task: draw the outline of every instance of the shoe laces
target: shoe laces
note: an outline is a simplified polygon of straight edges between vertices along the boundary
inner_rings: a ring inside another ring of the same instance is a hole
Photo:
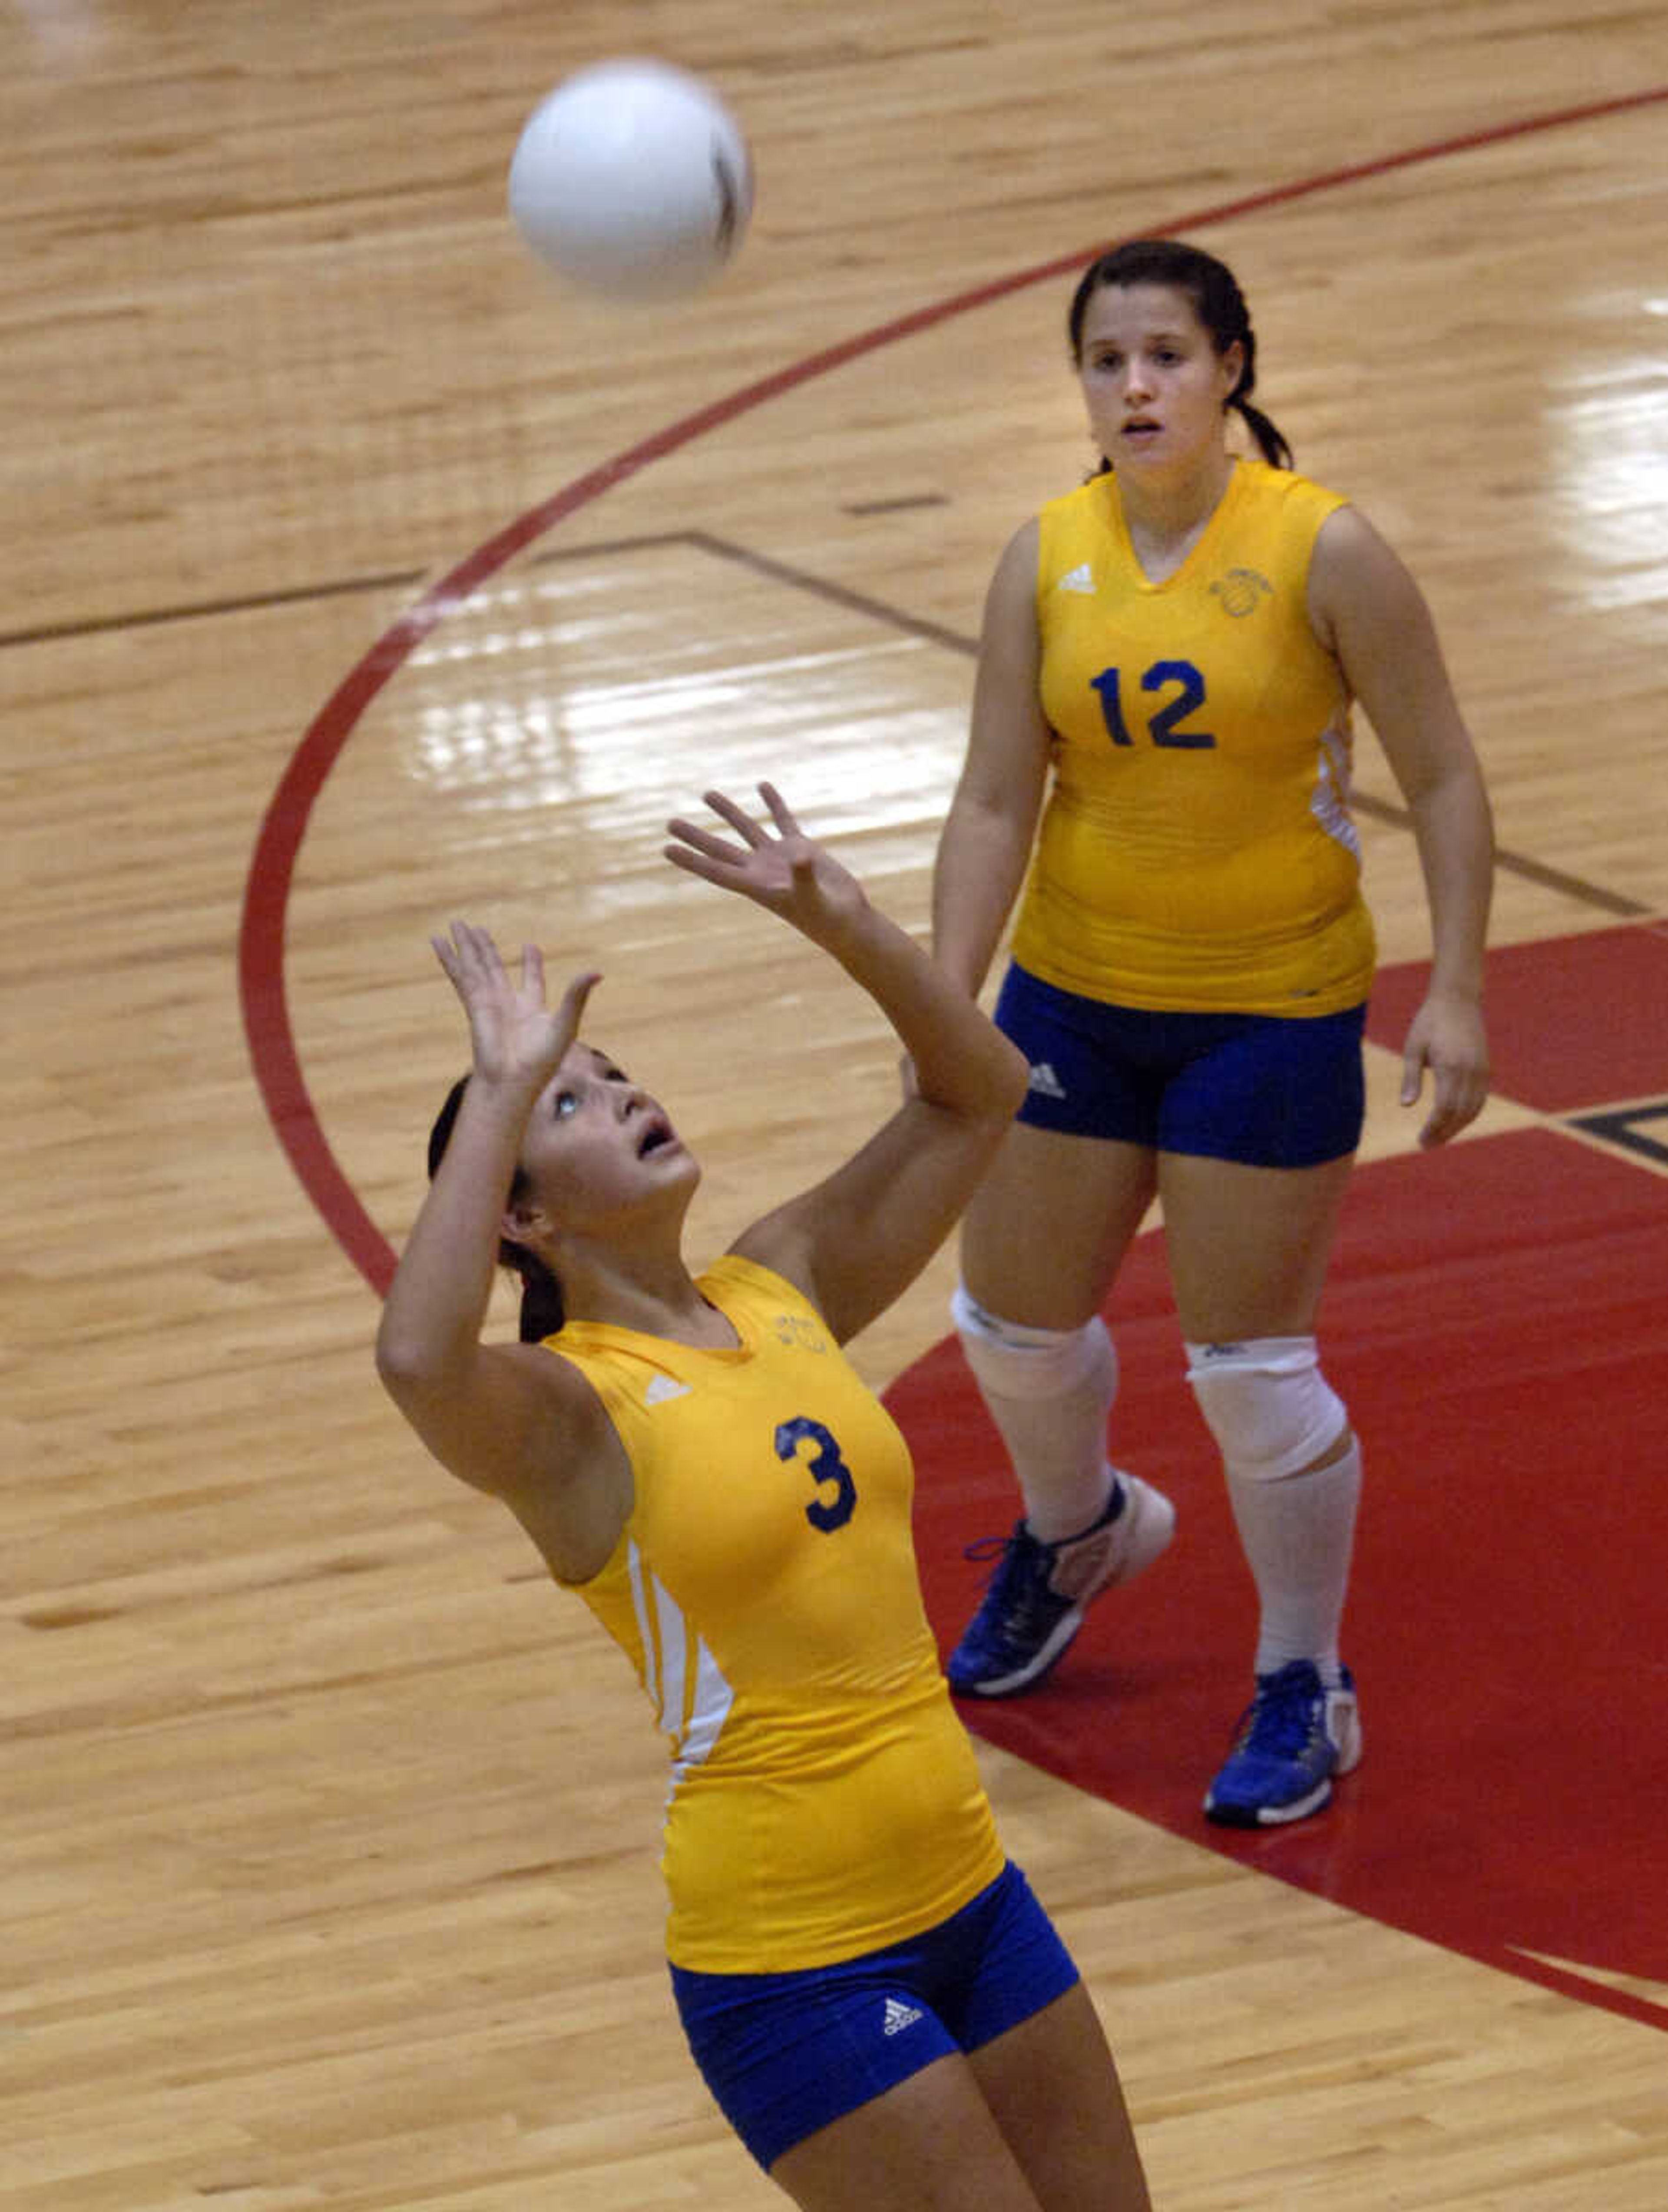
[[[1016,1548],[1022,1540],[1018,1533],[1004,1536],[988,1536],[964,1547],[963,1556],[968,1562],[981,1563],[990,1560],[1003,1561],[1009,1552]],[[999,1563],[986,1579],[986,1587],[1002,1570]]]
[[[999,1608],[1002,1633],[1009,1641],[1024,1641],[1034,1633],[1035,1617],[1042,1603],[1054,1595],[1049,1590],[1046,1557],[1051,1548],[1030,1534],[1022,1519],[1010,1535],[986,1537],[964,1547],[964,1557],[973,1563],[995,1562],[981,1587],[993,1593]],[[1041,1571],[1028,1571],[1028,1554],[1038,1554]]]
[[[1241,1718],[1235,1741],[1235,1752],[1247,1751],[1286,1760],[1299,1756],[1309,1743],[1317,1726],[1317,1704],[1325,1694],[1315,1669],[1303,1662],[1291,1662],[1262,1683]]]

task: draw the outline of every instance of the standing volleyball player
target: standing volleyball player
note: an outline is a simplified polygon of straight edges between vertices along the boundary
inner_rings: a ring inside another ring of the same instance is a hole
[[[684,1264],[681,1233],[700,1170],[663,1109],[577,1030],[594,975],[578,975],[549,1010],[536,952],[509,975],[486,933],[461,922],[435,949],[467,1012],[474,1058],[430,1139],[432,1185],[397,1270],[378,1340],[379,1370],[395,1401],[439,1461],[514,1512],[559,1582],[573,1587],[628,1655],[670,1741],[673,1765],[664,1850],[674,1992],[693,2051],[717,2100],[756,2160],[807,2212],[914,2212],[952,2205],[992,2212],[1144,2212],[1149,2200],[1111,2054],[1073,1965],[1018,1869],[1005,1859],[923,1607],[911,1537],[912,1466],[901,1433],[838,1349],[898,1295],[944,1239],[1018,1106],[1025,1065],[983,1014],[762,787],[772,827],[709,793],[730,837],[674,822],[672,860],[775,913],[834,958],[889,1017],[918,1072],[918,1091],[842,1168],[753,1224],[699,1277]],[[481,1341],[496,1259],[522,1277],[521,1343]]]
[[[948,1670],[959,1692],[1001,1698],[1038,1683],[1069,1644],[1091,1599],[1158,1559],[1175,1524],[1168,1499],[1106,1458],[1118,1362],[1101,1312],[1150,1200],[1158,1196],[1191,1385],[1216,1442],[1260,1609],[1252,1699],[1204,1807],[1218,1822],[1263,1826],[1317,1811],[1361,1754],[1356,1696],[1339,1644],[1362,1462],[1347,1412],[1318,1364],[1316,1311],[1364,1110],[1362,1035],[1375,953],[1349,805],[1352,702],[1367,714],[1410,809],[1434,939],[1430,986],[1404,1040],[1403,1103],[1433,1089],[1421,1144],[1446,1142],[1478,1114],[1489,1080],[1481,988],[1493,859],[1489,805],[1424,599],[1398,558],[1346,501],[1294,473],[1285,441],[1253,402],[1255,340],[1239,285],[1222,262],[1183,243],[1129,242],[1089,266],[1070,306],[1069,337],[1102,470],[1021,528],[999,559],[987,599],[967,755],[937,856],[935,951],[958,985],[977,994],[1025,884],[996,1018],[1031,1065],[1026,1105],[965,1220],[955,1318],[968,1360],[1015,1467],[1024,1511]],[[1235,458],[1226,437],[1229,410],[1243,419],[1263,458]]]

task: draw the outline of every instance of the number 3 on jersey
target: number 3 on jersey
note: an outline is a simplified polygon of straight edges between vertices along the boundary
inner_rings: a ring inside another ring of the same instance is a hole
[[[822,1533],[831,1533],[852,1519],[857,1498],[856,1485],[832,1435],[822,1424],[807,1417],[797,1417],[776,1426],[775,1449],[778,1458],[786,1462],[800,1458],[799,1445],[808,1442],[817,1447],[805,1465],[820,1494],[804,1507],[805,1518]],[[833,1486],[833,1495],[822,1494],[828,1485]]]
[[[1174,695],[1151,714],[1146,725],[1151,743],[1159,747],[1192,750],[1214,749],[1216,740],[1213,732],[1180,726],[1206,701],[1204,676],[1192,662],[1178,659],[1155,661],[1140,678],[1142,690],[1153,695],[1172,690]],[[1120,668],[1112,665],[1090,680],[1098,696],[1107,731],[1114,746],[1130,746],[1133,742],[1124,714]]]

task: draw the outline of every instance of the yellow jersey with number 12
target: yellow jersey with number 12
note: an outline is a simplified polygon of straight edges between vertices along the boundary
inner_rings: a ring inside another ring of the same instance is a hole
[[[737,1333],[735,1349],[701,1349],[610,1326],[574,1321],[547,1342],[579,1367],[598,1394],[631,1460],[635,1502],[615,1554],[579,1593],[627,1652],[670,1741],[673,1762],[662,1862],[670,1901],[666,1949],[675,1965],[715,1973],[774,1972],[829,1964],[907,1939],[957,1911],[1001,1872],[1004,1861],[967,1735],[953,1709],[922,1599],[912,1537],[913,1468],[905,1439],[802,1293],[771,1270],[730,1254],[700,1277],[701,1290]]]
[[[1098,1000],[1145,1009],[1321,1015],[1361,1003],[1371,986],[1375,943],[1360,888],[1359,841],[1347,809],[1352,748],[1348,699],[1337,664],[1313,634],[1307,602],[1310,557],[1321,526],[1345,501],[1295,473],[1241,459],[1216,509],[1177,573],[1157,583],[1145,577],[1129,539],[1115,476],[1106,472],[1042,508],[1037,587],[1041,702],[1053,736],[1052,781],[1015,932],[1014,957],[1042,981]]]

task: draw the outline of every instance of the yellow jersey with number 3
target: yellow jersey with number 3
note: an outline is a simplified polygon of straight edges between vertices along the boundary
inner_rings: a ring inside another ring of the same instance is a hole
[[[967,1736],[953,1709],[922,1599],[912,1537],[913,1466],[904,1437],[800,1292],[771,1270],[730,1254],[701,1275],[701,1289],[737,1332],[736,1349],[705,1350],[605,1325],[573,1321],[547,1342],[580,1369],[599,1395],[631,1460],[634,1505],[615,1554],[579,1593],[627,1652],[670,1741],[672,1765],[662,1862],[670,1901],[666,1948],[675,1965],[710,1972],[777,1972],[826,1965],[907,1939],[957,1911],[1001,1872],[1004,1860]]]
[[[1374,931],[1361,894],[1359,841],[1347,809],[1352,748],[1348,699],[1337,663],[1315,636],[1307,612],[1308,570],[1317,533],[1343,499],[1289,471],[1241,459],[1206,527],[1174,575],[1149,582],[1131,544],[1114,475],[1106,472],[1042,508],[1036,599],[1041,656],[1041,704],[1053,735],[1052,781],[1015,932],[1014,956],[1027,970],[1065,990],[1134,1008],[1321,1015],[1365,1000],[1374,966]]]

